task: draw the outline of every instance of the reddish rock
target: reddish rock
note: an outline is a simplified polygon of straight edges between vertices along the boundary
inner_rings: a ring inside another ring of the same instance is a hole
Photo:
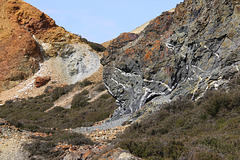
[[[139,37],[140,36],[134,33],[123,33],[121,34],[120,35],[120,36],[113,40],[109,46],[110,48],[112,47],[116,48],[120,48],[124,46],[129,42],[133,41]]]
[[[51,132],[50,134],[37,132],[32,134],[35,136],[40,137],[45,137],[43,138],[47,137],[52,136]]]
[[[36,77],[34,84],[37,88],[38,88],[45,85],[46,84],[51,80],[51,77]]]
[[[83,158],[83,160],[87,159],[91,154],[91,151],[89,150],[86,152],[85,152],[82,158]]]
[[[74,152],[78,149],[80,148],[77,146],[72,146],[74,147],[70,147],[69,150],[70,152]]]
[[[82,42],[82,40],[79,36],[72,34],[68,32],[63,28],[56,25],[54,20],[36,8],[27,3],[22,0],[1,0],[0,3],[1,10],[0,11],[0,64],[0,92],[10,89],[22,82],[30,77],[39,70],[39,63],[43,61],[43,56],[41,52],[38,44],[33,37],[33,36],[40,41],[44,41],[46,43],[50,41],[53,42],[62,42],[66,43],[75,42]],[[52,52],[56,53],[53,48],[48,54],[44,56],[50,56]]]

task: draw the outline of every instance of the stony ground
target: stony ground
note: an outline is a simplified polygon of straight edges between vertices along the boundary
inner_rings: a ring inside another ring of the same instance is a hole
[[[19,160],[23,160],[27,159],[28,155],[28,153],[27,152],[23,150],[22,145],[25,142],[29,141],[30,132],[22,131],[17,128],[13,126],[10,126],[5,120],[1,119],[0,120],[0,159],[3,160],[12,160],[14,159]]]
[[[110,122],[106,122],[106,120],[98,122],[97,122],[91,127],[83,127],[71,130],[71,131],[83,133],[86,137],[90,138],[92,141],[97,143],[97,145],[91,146],[83,146],[79,147],[67,146],[68,149],[67,154],[64,158],[64,160],[71,160],[75,159],[88,160],[92,159],[107,160],[139,160],[141,159],[134,156],[127,151],[120,148],[115,148],[111,143],[111,141],[115,140],[119,134],[123,133],[125,130],[129,125],[122,126],[121,124],[129,118],[129,116],[126,116],[117,121]]]
[[[89,130],[84,132],[85,136],[89,138],[96,143],[95,145],[73,146],[75,145],[59,143],[55,148],[55,150],[64,150],[65,154],[62,158],[65,160],[74,160],[79,159],[84,160],[99,159],[110,160],[114,159],[119,160],[119,159],[126,160],[136,160],[140,159],[135,157],[128,152],[119,148],[115,148],[111,143],[114,139],[116,139],[119,134],[123,133],[128,126],[121,126],[119,123],[127,118],[127,116],[120,121],[109,123],[105,123],[105,121],[96,122],[90,130],[89,126]],[[20,129],[10,125],[6,120],[0,119],[0,159],[5,160],[11,160],[15,159],[20,160],[25,160],[29,159],[29,153],[25,150],[24,150],[22,145],[25,143],[30,143],[32,139],[30,137],[31,135],[43,137],[51,136],[51,134],[40,133],[38,132],[34,133],[21,130]],[[70,129],[66,131],[75,131]],[[115,125],[119,124],[118,126]]]

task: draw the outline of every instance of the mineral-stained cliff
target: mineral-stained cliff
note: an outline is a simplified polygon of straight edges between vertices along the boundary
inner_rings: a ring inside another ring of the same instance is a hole
[[[88,45],[83,42],[84,40],[79,36],[69,33],[63,28],[56,25],[54,20],[52,20],[49,16],[21,0],[0,0],[0,67],[0,92],[11,88],[30,77],[40,69],[39,63],[52,57],[57,57],[58,66],[63,68],[64,74],[69,80],[69,83],[73,83],[91,74],[97,70],[100,65],[98,56]]]
[[[124,114],[132,113],[143,107],[144,104],[150,100],[155,103],[162,103],[173,100],[181,96],[187,96],[193,100],[197,99],[203,95],[207,89],[212,89],[224,86],[235,74],[239,72],[240,62],[240,0],[187,0],[176,6],[175,12],[164,12],[158,17],[150,22],[143,32],[137,35],[133,33],[125,33],[121,35],[113,41],[106,50],[101,62],[104,66],[104,82],[110,93],[117,98],[117,102],[120,106],[115,112],[113,119],[117,118]]]

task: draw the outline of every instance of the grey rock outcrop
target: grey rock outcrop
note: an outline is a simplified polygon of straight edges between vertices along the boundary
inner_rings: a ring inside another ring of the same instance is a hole
[[[101,62],[104,66],[104,72],[103,74],[104,82],[109,91],[117,100],[119,107],[112,116],[114,120],[125,114],[133,113],[142,108],[145,103],[151,100],[154,103],[160,104],[166,102],[176,99],[180,96],[186,96],[194,100],[202,96],[208,89],[212,89],[220,87],[226,84],[235,74],[239,72],[240,60],[240,1],[236,0],[200,0],[194,1],[190,0],[186,0],[175,7],[175,12],[165,12],[154,20],[138,35],[133,36],[132,33],[121,35],[112,42],[106,50]]]
[[[68,81],[69,84],[72,84],[84,79],[85,78],[89,76],[98,70],[101,65],[100,62],[100,58],[98,54],[87,44],[79,42],[72,43],[60,42],[44,43],[43,41],[39,40],[34,37],[35,41],[36,40],[45,56],[47,59],[52,54],[56,60],[56,63],[58,63],[58,67],[62,70],[62,74],[64,74],[64,76]]]

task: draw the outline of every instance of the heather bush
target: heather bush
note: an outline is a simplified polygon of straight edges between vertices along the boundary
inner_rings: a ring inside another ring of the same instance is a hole
[[[107,93],[108,94],[104,94],[100,96],[100,99],[107,99],[111,97],[111,95]]]
[[[84,91],[78,94],[74,95],[73,99],[71,103],[71,107],[74,108],[81,108],[85,107],[89,104],[88,101],[89,99],[86,94],[87,92]]]
[[[115,99],[110,96],[105,96],[110,98],[104,99],[100,98],[93,102],[89,103],[88,101],[89,91],[85,90],[80,93],[74,96],[71,109],[65,109],[61,107],[57,106],[48,112],[44,112],[53,106],[53,100],[52,98],[53,94],[45,94],[35,97],[30,97],[27,99],[19,99],[15,101],[10,100],[6,102],[4,106],[0,106],[0,117],[6,119],[12,124],[22,129],[33,131],[43,131],[47,128],[63,128],[61,129],[70,128],[74,128],[84,126],[88,126],[93,125],[96,121],[100,121],[105,119],[109,117],[117,107],[115,103]],[[65,91],[69,91],[69,87],[62,89],[57,88],[55,92],[63,91],[65,93]]]
[[[99,85],[95,90],[95,91],[101,92],[105,90],[106,90],[105,85],[103,84]]]
[[[58,144],[59,142],[62,143],[76,145],[85,145],[83,144],[93,145],[94,143],[90,140],[84,137],[84,135],[77,133],[73,133],[62,131],[52,131],[52,136],[46,137],[48,138],[38,137],[33,136],[31,137],[35,140],[30,143],[26,143],[23,145],[24,149],[25,149],[31,154],[30,157],[34,157],[39,156],[44,158],[42,159],[54,159],[58,158],[65,153],[63,150],[55,150],[55,148]]]
[[[135,155],[145,159],[194,159],[198,160],[207,159],[232,159],[236,160],[239,159],[240,143],[240,137],[239,133],[240,127],[239,123],[240,121],[240,91],[238,85],[227,91],[222,90],[216,91],[208,91],[199,101],[195,102],[182,98],[168,104],[161,105],[160,110],[153,113],[140,122],[135,123],[128,127],[122,135],[120,135],[117,141],[118,146],[128,150]]]

